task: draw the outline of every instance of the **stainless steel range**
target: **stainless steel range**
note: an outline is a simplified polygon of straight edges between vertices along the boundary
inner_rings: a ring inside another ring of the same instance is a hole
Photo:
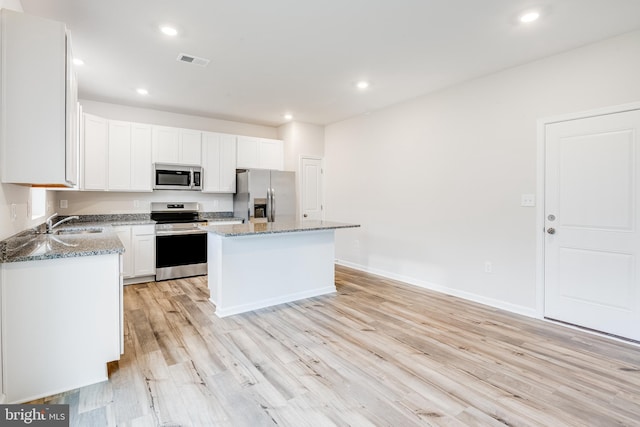
[[[156,280],[159,281],[183,277],[202,275],[207,274],[207,233],[197,227],[201,225],[207,225],[207,220],[199,219],[199,204],[195,202],[186,202],[184,203],[151,203],[151,219],[156,221]]]

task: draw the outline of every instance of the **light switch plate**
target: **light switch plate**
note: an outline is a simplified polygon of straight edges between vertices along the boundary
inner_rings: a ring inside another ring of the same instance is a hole
[[[524,207],[534,207],[535,205],[535,195],[533,194],[522,194],[521,197],[521,206]]]

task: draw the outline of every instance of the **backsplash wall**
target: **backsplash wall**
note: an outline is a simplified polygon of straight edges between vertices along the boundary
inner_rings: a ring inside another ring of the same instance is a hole
[[[233,194],[213,194],[194,191],[173,191],[161,190],[145,193],[111,192],[57,191],[55,199],[54,210],[61,215],[84,215],[109,214],[150,213],[150,202],[200,202],[200,212],[228,212],[233,211]],[[61,208],[61,201],[66,201],[68,208]]]

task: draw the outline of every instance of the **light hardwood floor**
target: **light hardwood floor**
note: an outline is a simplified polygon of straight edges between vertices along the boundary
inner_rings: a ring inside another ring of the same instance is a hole
[[[110,381],[47,398],[42,401],[70,404],[72,426],[117,426],[399,426],[428,425],[447,426],[591,426],[640,425],[640,348],[634,346],[476,304],[337,266],[336,279],[338,293],[222,319],[215,317],[204,277],[127,286],[125,290],[125,355],[111,367]]]

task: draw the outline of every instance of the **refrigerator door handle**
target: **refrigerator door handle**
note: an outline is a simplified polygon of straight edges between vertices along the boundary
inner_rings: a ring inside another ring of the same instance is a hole
[[[266,210],[267,222],[272,222],[272,197],[271,188],[267,188],[267,198],[266,202],[267,202]]]
[[[271,221],[274,222],[275,220],[276,204],[275,189],[273,188],[271,188],[271,200],[272,198],[271,205]]]

